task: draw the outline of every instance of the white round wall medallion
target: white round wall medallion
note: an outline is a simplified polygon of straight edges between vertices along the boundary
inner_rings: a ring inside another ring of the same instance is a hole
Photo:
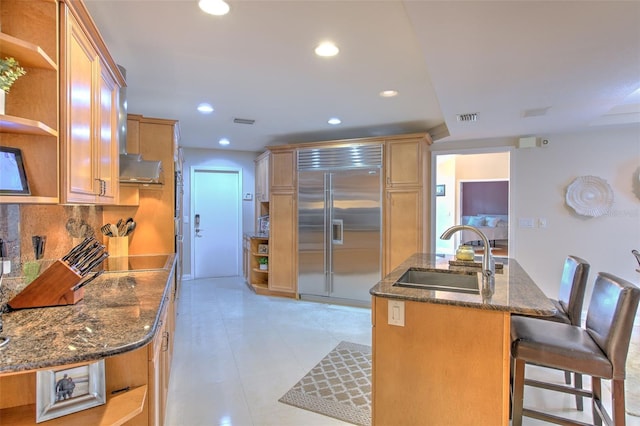
[[[594,176],[579,176],[567,187],[566,196],[566,202],[577,214],[585,216],[596,217],[601,216],[609,211],[613,203],[613,192],[609,184],[604,179]]]

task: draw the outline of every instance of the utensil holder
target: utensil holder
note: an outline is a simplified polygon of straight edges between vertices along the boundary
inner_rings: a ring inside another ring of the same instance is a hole
[[[108,248],[109,256],[107,264],[107,269],[111,271],[123,271],[128,270],[128,250],[129,236],[122,236],[120,237],[108,237]]]
[[[70,290],[83,278],[61,260],[56,260],[54,263],[28,285],[18,294],[8,302],[9,306],[13,309],[17,309],[41,307],[58,306],[75,304],[84,298],[84,289]]]

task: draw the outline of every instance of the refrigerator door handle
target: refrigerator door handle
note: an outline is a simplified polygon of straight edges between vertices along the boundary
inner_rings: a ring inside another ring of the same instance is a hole
[[[343,220],[341,219],[334,219],[332,222],[332,240],[333,244],[342,245],[343,243]]]

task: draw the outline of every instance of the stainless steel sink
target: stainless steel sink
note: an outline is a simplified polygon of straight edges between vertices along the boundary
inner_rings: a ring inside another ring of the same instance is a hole
[[[393,284],[394,286],[416,288],[428,290],[455,292],[471,294],[480,294],[480,274],[476,272],[458,271],[432,269],[410,268]]]

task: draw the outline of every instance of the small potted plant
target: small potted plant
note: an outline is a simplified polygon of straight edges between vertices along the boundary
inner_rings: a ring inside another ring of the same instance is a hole
[[[0,114],[4,114],[5,110],[4,107],[5,101],[4,103],[5,94],[9,92],[11,87],[17,79],[26,74],[26,72],[13,57],[7,57],[4,59],[0,59]]]
[[[258,257],[259,269],[262,270],[267,270],[268,268],[268,258],[266,257],[260,257],[259,259]]]

